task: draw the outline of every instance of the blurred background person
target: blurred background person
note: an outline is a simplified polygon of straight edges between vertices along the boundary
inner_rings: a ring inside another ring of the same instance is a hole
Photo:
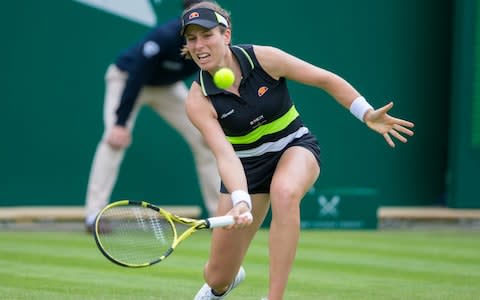
[[[192,150],[204,203],[209,215],[215,215],[220,185],[220,181],[214,158],[200,134],[187,118],[185,111],[184,104],[188,91],[184,81],[199,69],[192,60],[186,60],[181,56],[180,51],[184,44],[184,38],[180,35],[181,25],[181,17],[176,17],[151,30],[138,42],[121,52],[113,63],[108,66],[105,77],[105,94],[103,115],[104,123],[104,132],[95,152],[88,182],[86,198],[86,229],[91,233],[96,214],[109,202],[126,150],[132,143],[132,133],[139,110],[144,105],[148,105],[184,138]],[[183,0],[183,9],[202,1],[194,0]],[[167,140],[164,145],[169,145]]]

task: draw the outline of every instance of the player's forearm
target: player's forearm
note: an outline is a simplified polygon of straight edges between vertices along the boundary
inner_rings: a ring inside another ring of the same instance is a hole
[[[329,94],[340,104],[345,108],[349,109],[353,101],[361,95],[351,84],[341,77],[333,73],[330,73],[327,79],[323,82],[322,87],[325,91]]]
[[[217,159],[220,176],[224,184],[229,192],[237,190],[241,190],[248,191],[247,183],[243,167],[239,159],[235,156],[236,157],[226,157]]]

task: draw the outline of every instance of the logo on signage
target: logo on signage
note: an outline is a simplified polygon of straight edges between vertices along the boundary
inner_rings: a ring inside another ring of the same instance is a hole
[[[317,199],[318,203],[320,207],[319,215],[322,216],[338,216],[338,212],[337,208],[341,200],[339,195],[337,195],[333,196],[329,201],[326,196],[322,195],[320,195]]]

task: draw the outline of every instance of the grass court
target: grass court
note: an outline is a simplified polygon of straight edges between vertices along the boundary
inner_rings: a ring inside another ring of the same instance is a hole
[[[384,299],[478,299],[480,292],[480,233],[475,231],[339,231],[303,230],[296,258],[285,299],[363,299],[367,300]],[[93,237],[82,232],[32,232],[4,231],[0,234],[0,299],[44,299],[49,300],[64,299],[145,299],[168,300],[191,299],[203,282],[202,277],[202,267],[208,255],[209,243],[209,232],[197,232],[177,248],[176,252],[166,260],[152,267],[140,269],[130,269],[114,265],[101,255],[94,242]],[[250,249],[244,265],[247,273],[247,279],[227,298],[234,300],[259,300],[266,295],[268,280],[268,231],[262,230],[258,234]]]

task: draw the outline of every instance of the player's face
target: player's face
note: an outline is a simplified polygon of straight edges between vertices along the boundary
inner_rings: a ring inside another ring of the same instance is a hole
[[[190,25],[186,28],[185,35],[187,48],[192,58],[199,67],[203,70],[212,72],[222,65],[224,59],[230,42],[230,31],[228,28],[223,34],[221,31],[219,26],[211,29],[206,29],[197,25]]]

